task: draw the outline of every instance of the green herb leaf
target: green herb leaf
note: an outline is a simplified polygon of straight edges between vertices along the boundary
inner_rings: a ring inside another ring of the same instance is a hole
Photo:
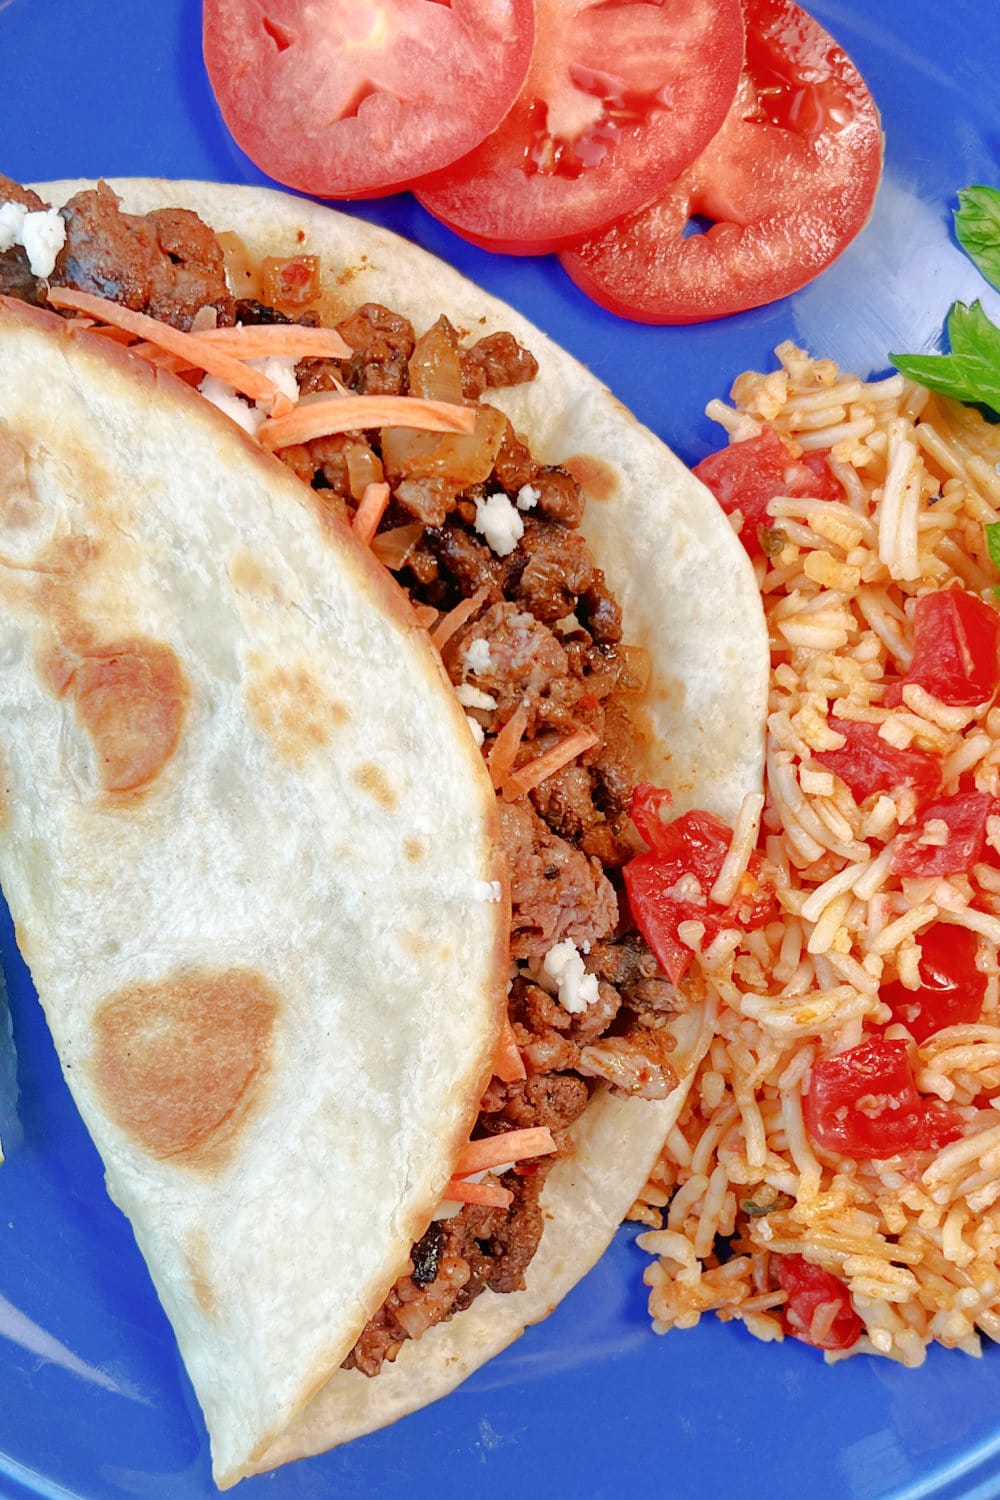
[[[963,402],[983,404],[1000,414],[1000,330],[989,318],[978,300],[969,306],[956,301],[949,310],[947,326],[951,352],[943,355],[890,355],[893,364],[905,375],[938,393]]]
[[[984,533],[990,559],[996,568],[1000,571],[1000,523],[992,523],[984,525]]]
[[[1000,289],[1000,190],[986,186],[973,186],[958,192],[960,208],[955,212],[955,232],[959,242],[984,276],[995,287]]]

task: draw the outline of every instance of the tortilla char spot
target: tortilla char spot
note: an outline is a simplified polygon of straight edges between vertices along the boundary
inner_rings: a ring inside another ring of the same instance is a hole
[[[279,601],[283,598],[283,592],[278,581],[253,554],[244,551],[234,554],[230,562],[229,575],[232,586],[237,593],[264,600]]]
[[[219,970],[196,970],[158,982],[136,983],[107,997],[97,1009],[91,1067],[99,1096],[110,1117],[126,1135],[153,1157],[192,1167],[214,1167],[231,1156],[267,1074],[280,997],[264,976],[252,969]]]
[[[354,770],[353,777],[356,785],[370,796],[386,811],[392,811],[398,803],[397,795],[381,768],[370,762],[365,762]]]
[[[405,857],[409,863],[418,863],[422,861],[425,856],[426,851],[422,841],[414,837],[410,836],[404,840],[403,848]]]
[[[4,530],[15,531],[27,529],[38,519],[40,504],[31,489],[28,474],[29,449],[0,422],[0,525]]]
[[[204,1232],[195,1230],[188,1238],[185,1250],[188,1274],[197,1303],[204,1314],[210,1319],[215,1315],[216,1303],[209,1270],[208,1242]]]
[[[170,646],[147,639],[135,638],[95,649],[75,661],[64,646],[49,654],[42,672],[57,696],[72,695],[78,720],[92,741],[102,787],[107,793],[133,793],[147,788],[160,774],[177,749],[189,700],[189,689],[177,653]]]
[[[620,485],[620,477],[617,471],[603,459],[592,455],[579,454],[562,461],[562,466],[578,481],[588,498],[600,502],[610,501],[618,494]]]
[[[347,722],[350,716],[346,706],[330,697],[305,665],[265,667],[255,658],[248,662],[250,674],[244,698],[251,717],[261,731],[271,742],[280,758],[298,766],[312,753],[328,745],[335,729]]]

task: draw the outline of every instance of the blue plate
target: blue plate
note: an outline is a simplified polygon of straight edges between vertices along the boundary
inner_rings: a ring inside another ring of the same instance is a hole
[[[1000,1496],[1000,1353],[990,1348],[980,1362],[938,1350],[915,1372],[864,1357],[828,1370],[817,1353],[795,1342],[765,1348],[737,1327],[705,1319],[697,1329],[658,1340],[648,1330],[641,1277],[644,1261],[626,1228],[602,1263],[551,1317],[447,1400],[349,1448],[245,1484],[246,1500],[393,1499],[534,1491],[592,1500],[629,1490],[687,1500],[734,1491],[750,1500],[825,1494],[856,1500]],[[473,250],[427,217],[408,196],[364,205],[357,211],[420,242],[520,309],[597,371],[638,414],[692,463],[719,442],[702,410],[744,367],[766,368],[774,345],[790,337],[863,372],[885,368],[887,350],[933,348],[949,301],[979,295],[1000,310],[950,238],[950,209],[958,186],[1000,179],[1000,11],[991,0],[815,0],[812,9],[854,56],[882,109],[887,140],[886,174],[872,222],[837,265],[810,288],[772,307],[705,327],[654,330],[624,324],[586,303],[551,260],[510,260]],[[0,1175],[0,1495],[110,1499],[151,1496],[190,1500],[212,1494],[207,1445],[193,1396],[127,1225],[105,1197],[100,1164],[64,1087],[43,1020],[4,913],[0,935],[18,1047],[17,1085],[0,1062],[0,1125],[10,1159]],[[264,180],[228,139],[215,111],[199,55],[199,0],[0,0],[0,169],[18,179],[135,174],[256,182]]]

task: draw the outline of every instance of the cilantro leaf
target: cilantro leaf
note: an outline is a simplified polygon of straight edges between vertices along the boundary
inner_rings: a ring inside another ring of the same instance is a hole
[[[955,215],[955,230],[958,241],[988,281],[1000,290],[1000,190],[986,186],[974,186],[959,191],[958,196],[960,206]]]
[[[892,362],[901,373],[938,393],[963,402],[985,405],[1000,414],[1000,330],[989,318],[978,300],[969,306],[957,301],[949,310],[947,326],[951,352],[943,355],[889,355]]]
[[[984,533],[990,559],[994,566],[1000,569],[1000,523],[990,523],[983,526]]]

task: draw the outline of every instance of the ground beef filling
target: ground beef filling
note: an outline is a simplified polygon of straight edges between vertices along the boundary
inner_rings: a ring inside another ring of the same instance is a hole
[[[474,1137],[546,1124],[561,1150],[597,1084],[649,1098],[663,1098],[676,1083],[666,1022],[683,1002],[619,910],[620,868],[641,846],[627,812],[639,765],[632,707],[648,678],[645,652],[622,642],[621,612],[579,530],[585,500],[568,471],[538,463],[507,419],[486,405],[474,440],[455,439],[451,456],[439,446],[433,471],[421,469],[420,450],[396,444],[390,465],[377,430],[340,435],[283,450],[284,461],[344,520],[349,522],[368,484],[389,477],[393,496],[379,530],[408,537],[396,574],[416,604],[446,612],[482,589],[482,603],[444,648],[445,664],[487,754],[515,711],[526,710],[527,725],[513,767],[518,770],[576,729],[592,730],[597,743],[516,802],[500,802],[501,827],[512,879],[510,1021],[528,1076],[517,1082],[492,1081],[482,1099]],[[188,210],[164,209],[142,216],[123,214],[116,195],[103,183],[72,198],[62,211],[68,233],[50,282],[98,293],[185,329],[209,305],[220,325],[289,321],[286,313],[229,294],[222,250],[214,233]],[[522,1161],[499,1178],[513,1198],[505,1210],[468,1205],[434,1223],[411,1251],[410,1266],[365,1328],[344,1364],[372,1376],[409,1340],[470,1305],[482,1291],[518,1291],[543,1232],[539,1194],[555,1158]],[[376,304],[365,304],[338,326],[352,353],[343,360],[303,360],[296,373],[303,393],[346,387],[358,393],[432,396],[475,403],[490,388],[530,381],[538,371],[533,357],[508,333],[492,334],[467,347],[444,317],[418,339],[407,318]],[[551,947],[567,941],[576,947],[597,983],[597,998],[576,1013],[563,1006],[543,964]],[[498,555],[476,530],[478,502],[501,493],[518,505],[524,533],[506,555]],[[31,276],[21,251],[0,255],[0,291],[43,304],[47,285]],[[32,193],[0,177],[0,199],[43,207]]]

